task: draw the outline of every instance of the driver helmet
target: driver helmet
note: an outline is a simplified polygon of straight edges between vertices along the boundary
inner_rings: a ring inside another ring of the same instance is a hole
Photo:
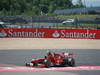
[[[64,55],[67,56],[70,54],[67,52],[65,52]]]

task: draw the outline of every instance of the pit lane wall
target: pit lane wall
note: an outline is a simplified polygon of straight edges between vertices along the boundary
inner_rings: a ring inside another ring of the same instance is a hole
[[[0,28],[0,38],[59,38],[74,39],[100,39],[100,30],[96,29],[50,29],[42,28],[38,29],[32,28],[25,28],[21,29],[13,28]]]

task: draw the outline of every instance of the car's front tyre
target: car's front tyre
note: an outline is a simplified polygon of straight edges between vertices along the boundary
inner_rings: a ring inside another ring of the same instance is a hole
[[[34,65],[33,63],[26,63],[26,66],[31,67],[35,66]]]
[[[48,60],[44,60],[44,64],[45,64],[47,68],[51,67],[51,62]]]

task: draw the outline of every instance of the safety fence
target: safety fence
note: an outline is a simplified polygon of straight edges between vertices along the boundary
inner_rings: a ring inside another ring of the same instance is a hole
[[[74,39],[100,39],[100,30],[98,29],[55,29],[41,28],[37,29],[39,28],[35,29],[37,28],[19,28],[21,29],[15,28],[0,28],[0,38],[59,38]]]

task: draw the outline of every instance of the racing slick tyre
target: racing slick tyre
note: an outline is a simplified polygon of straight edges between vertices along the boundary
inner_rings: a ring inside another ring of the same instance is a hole
[[[35,66],[31,63],[26,63],[26,66],[31,67]]]
[[[45,64],[47,68],[51,67],[51,62],[48,60],[44,60],[44,64]]]
[[[68,66],[74,67],[75,66],[75,62],[74,58],[68,58],[67,62]]]

